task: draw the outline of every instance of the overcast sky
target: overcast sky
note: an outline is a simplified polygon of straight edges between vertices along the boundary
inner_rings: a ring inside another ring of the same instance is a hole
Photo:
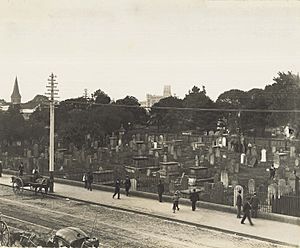
[[[58,76],[60,100],[81,96],[86,88],[90,94],[99,88],[116,100],[130,94],[144,101],[146,93],[162,95],[164,85],[171,85],[172,92],[181,98],[195,85],[200,86],[205,85],[208,95],[215,100],[220,93],[233,88],[248,90],[255,87],[264,88],[266,84],[271,84],[278,71],[292,71],[296,73],[300,70],[300,1],[212,1],[190,0],[104,0],[0,0],[0,98],[10,101],[14,80],[17,74],[23,102],[30,100],[37,94],[45,94],[47,79],[51,72]]]

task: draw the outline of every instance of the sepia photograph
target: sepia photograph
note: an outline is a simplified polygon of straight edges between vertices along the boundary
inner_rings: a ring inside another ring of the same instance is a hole
[[[60,0],[0,0],[0,247],[195,248],[271,248],[300,247],[300,0]]]

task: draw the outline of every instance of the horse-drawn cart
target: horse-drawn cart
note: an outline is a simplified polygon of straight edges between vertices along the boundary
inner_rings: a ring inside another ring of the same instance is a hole
[[[27,187],[30,189],[34,189],[35,192],[39,191],[40,193],[43,188],[46,194],[48,193],[49,185],[49,178],[45,177],[40,177],[42,176],[37,177],[34,175],[23,175],[21,176],[12,176],[12,187],[15,194],[21,194],[26,186]]]

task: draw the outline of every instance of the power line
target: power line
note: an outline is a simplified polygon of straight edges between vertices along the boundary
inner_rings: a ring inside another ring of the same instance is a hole
[[[205,108],[177,107],[150,107],[144,106],[144,107],[136,105],[116,104],[105,104],[89,102],[68,101],[63,103],[67,104],[77,104],[93,106],[117,107],[128,108],[138,108],[154,110],[166,110],[183,111],[214,112],[244,112],[265,113],[300,113],[300,110],[294,109],[282,109],[284,110],[278,109],[253,109],[233,108],[229,109],[215,108]]]

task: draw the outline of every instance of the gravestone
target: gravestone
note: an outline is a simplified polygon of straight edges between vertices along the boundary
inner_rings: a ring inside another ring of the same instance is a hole
[[[267,152],[266,149],[263,148],[261,151],[261,162],[267,162],[267,158],[266,153]]]
[[[278,196],[280,199],[280,196],[284,195],[286,190],[286,183],[285,179],[279,179],[278,184]]]
[[[245,164],[245,157],[246,157],[245,153],[242,153],[240,157],[240,162],[241,164]]]
[[[168,161],[167,156],[167,154],[164,154],[163,157],[163,162],[167,163],[166,162]]]
[[[291,146],[290,149],[290,157],[293,158],[297,155],[295,153],[296,149],[295,146]]]
[[[215,149],[215,154],[216,158],[220,158],[221,156],[221,154],[220,147],[218,146],[215,147],[216,151]]]
[[[233,205],[235,208],[237,199],[238,191],[241,191],[241,195],[242,199],[243,202],[243,198],[244,192],[243,187],[240,185],[236,185],[234,188],[234,201]]]
[[[188,177],[187,176],[183,176],[181,182],[181,189],[184,190],[188,189]]]
[[[272,152],[273,154],[276,153],[277,149],[275,146],[272,146]]]
[[[235,162],[235,166],[234,171],[235,173],[239,173],[239,169],[240,165],[239,163]]]
[[[228,173],[226,170],[225,171],[221,171],[221,181],[223,184],[225,188],[227,188],[229,184]]]
[[[209,157],[209,159],[210,165],[214,165],[215,163],[215,158],[214,154],[211,154]]]
[[[225,147],[226,147],[227,142],[226,137],[222,137],[222,146]]]
[[[298,167],[299,165],[299,159],[297,157],[295,160],[295,167]]]
[[[251,195],[253,195],[255,191],[255,180],[253,179],[249,179],[248,184],[248,191],[250,192],[247,192]]]
[[[157,149],[157,142],[153,142],[154,148],[155,149]]]
[[[195,157],[195,166],[198,167],[199,165],[199,159],[197,154]]]
[[[275,199],[277,196],[277,186],[276,184],[272,184],[268,186],[268,205],[271,205],[273,197]]]
[[[220,176],[217,172],[214,176],[214,183],[216,183],[220,181]]]

